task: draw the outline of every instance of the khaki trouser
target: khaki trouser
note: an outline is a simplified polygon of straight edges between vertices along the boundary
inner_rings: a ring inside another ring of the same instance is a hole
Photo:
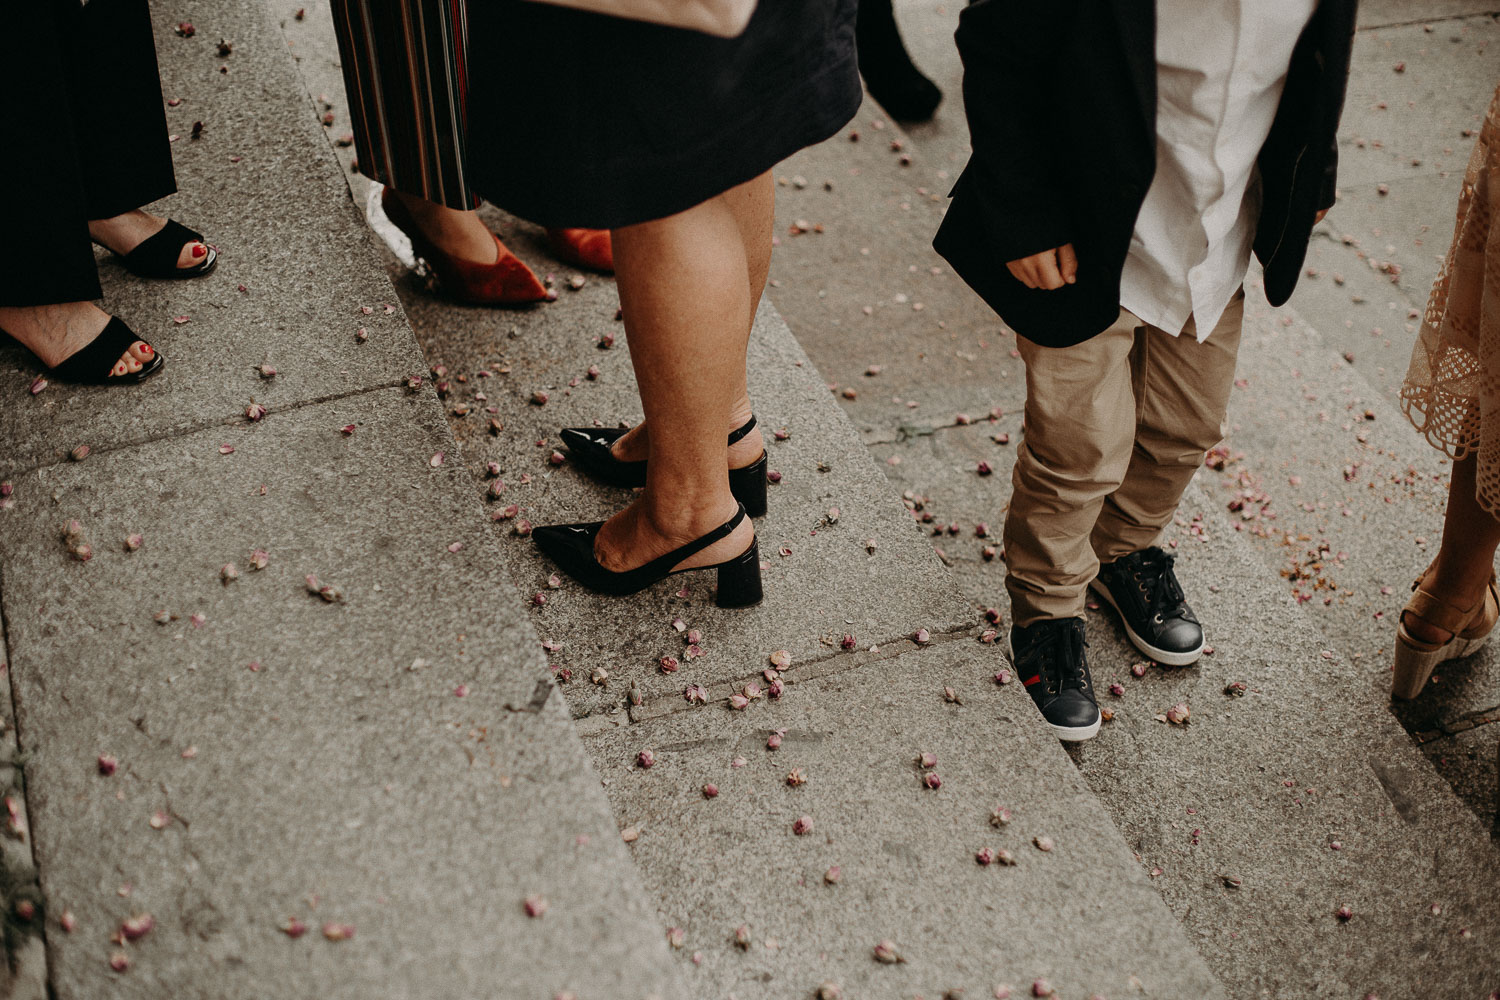
[[[1086,590],[1101,564],[1155,544],[1207,451],[1223,439],[1243,316],[1244,292],[1235,297],[1205,343],[1198,343],[1192,321],[1177,338],[1142,322],[1124,308],[1112,327],[1081,345],[1050,349],[1016,338],[1028,379],[1023,432],[1013,476],[1013,495],[1003,531],[1013,625],[1026,626],[1041,620],[1083,616]]]

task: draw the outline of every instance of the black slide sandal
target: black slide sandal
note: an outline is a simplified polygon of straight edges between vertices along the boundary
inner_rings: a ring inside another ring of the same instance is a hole
[[[128,270],[140,277],[172,280],[199,277],[210,273],[216,265],[218,256],[215,248],[207,243],[201,234],[169,218],[160,231],[143,241],[127,254],[117,255]],[[176,266],[184,245],[195,242],[204,244],[207,252],[203,261],[193,267],[183,268]]]
[[[49,375],[65,382],[104,385],[137,383],[161,370],[164,366],[164,358],[153,349],[152,359],[138,371],[116,376],[110,374],[122,355],[137,341],[146,342],[117,317],[112,317],[103,331],[91,342],[48,371]]]

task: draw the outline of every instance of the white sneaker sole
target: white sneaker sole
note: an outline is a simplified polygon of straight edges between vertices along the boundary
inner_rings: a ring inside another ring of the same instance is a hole
[[[1065,742],[1081,742],[1093,738],[1100,730],[1102,722],[1102,713],[1097,715],[1095,721],[1089,725],[1080,727],[1070,727],[1057,725],[1047,721],[1043,715],[1044,722],[1058,739]],[[1013,670],[1015,666],[1015,656],[1013,648],[1006,647]]]
[[[1102,723],[1102,716],[1094,721],[1091,725],[1082,727],[1068,727],[1047,723],[1052,732],[1060,741],[1069,742],[1081,742],[1093,738],[1100,730]]]
[[[1120,622],[1132,644],[1140,651],[1159,664],[1167,666],[1189,666],[1197,662],[1206,646],[1202,642],[1196,649],[1185,652],[1174,652],[1154,647],[1133,630],[1106,587],[1096,579],[1091,581],[1089,587],[1115,610]]]

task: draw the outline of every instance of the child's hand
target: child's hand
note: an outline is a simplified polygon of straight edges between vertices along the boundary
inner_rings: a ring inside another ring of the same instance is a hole
[[[1077,258],[1073,247],[1071,243],[1060,247],[1006,263],[1011,274],[1029,288],[1053,290],[1076,282]]]

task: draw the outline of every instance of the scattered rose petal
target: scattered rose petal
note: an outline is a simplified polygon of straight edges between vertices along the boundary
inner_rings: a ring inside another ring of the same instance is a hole
[[[799,787],[807,782],[807,778],[805,772],[802,768],[793,768],[786,777],[786,784],[792,787]]]
[[[810,816],[804,815],[798,817],[794,822],[792,828],[793,833],[800,836],[811,832],[813,828],[813,821]]]
[[[995,855],[992,849],[986,847],[980,849],[975,855],[975,859],[978,864],[982,866],[990,866],[994,861]]]
[[[352,939],[355,935],[355,927],[351,924],[332,922],[325,922],[322,926],[322,935],[331,942],[340,942]]]
[[[533,918],[539,918],[547,912],[549,904],[545,897],[536,894],[525,897],[523,904],[527,916]]]
[[[128,970],[131,966],[131,960],[128,954],[123,951],[117,950],[110,955],[109,962],[109,967],[114,971],[118,973],[122,973]]]
[[[144,541],[143,536],[139,533],[132,533],[125,538],[124,545],[125,550],[131,552],[139,550],[142,546]]]
[[[929,771],[922,775],[922,783],[927,789],[936,790],[940,788],[942,784],[942,780],[936,772]]]
[[[1008,825],[1012,819],[1012,813],[1008,808],[1001,806],[996,806],[992,811],[990,817],[990,823],[992,826],[1001,827]]]
[[[278,929],[290,938],[296,940],[305,934],[308,928],[304,922],[295,917],[289,917]]]
[[[667,928],[667,939],[669,946],[675,949],[681,949],[685,941],[685,932],[682,927],[675,926]]]
[[[162,810],[157,810],[151,817],[149,824],[153,829],[159,830],[163,829],[170,824],[171,820],[169,814]]]
[[[126,941],[136,941],[148,934],[155,926],[154,918],[148,912],[127,917],[121,924],[120,932]]]
[[[889,940],[883,940],[874,945],[873,956],[877,962],[884,964],[894,964],[904,961],[897,951],[894,943]]]
[[[1050,852],[1054,850],[1055,846],[1055,841],[1049,836],[1042,835],[1033,838],[1033,844],[1039,851],[1046,852]]]
[[[98,769],[101,775],[107,776],[111,776],[116,773],[118,766],[118,761],[114,756],[107,754],[100,754],[97,760]]]
[[[842,876],[842,870],[840,865],[832,865],[824,872],[824,882],[831,885],[840,883]]]
[[[701,790],[705,799],[711,799],[716,797],[720,793],[716,784],[711,783],[707,783],[702,786]]]
[[[642,769],[650,769],[656,762],[654,754],[650,749],[644,749],[637,754],[636,761],[637,766]]]

